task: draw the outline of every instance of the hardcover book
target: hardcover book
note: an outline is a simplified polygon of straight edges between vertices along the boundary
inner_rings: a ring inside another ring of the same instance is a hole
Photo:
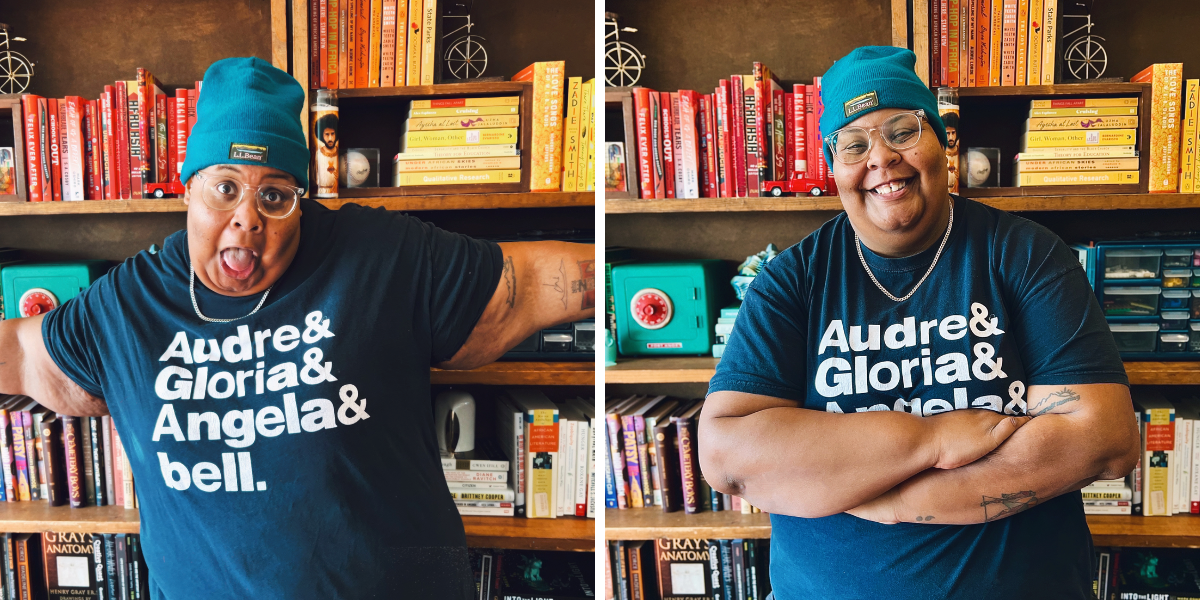
[[[506,144],[516,144],[518,137],[518,128],[495,128],[493,129],[446,130],[408,132],[402,136],[401,151],[405,151],[409,148]]]
[[[668,92],[659,92],[659,102],[661,117],[660,121],[661,133],[661,149],[663,160],[664,194],[665,198],[677,198],[676,182],[677,158],[674,152],[674,125],[678,120],[674,114],[674,103],[672,99],[672,94]]]
[[[30,94],[24,94],[21,98],[24,132],[24,146],[26,154],[28,197],[29,202],[38,202],[43,200],[43,187],[47,178],[43,178],[40,166],[40,129],[38,104],[41,97]]]
[[[42,558],[44,566],[44,580],[48,595],[48,600],[92,600],[105,597],[107,586],[104,576],[103,564],[97,560],[94,541],[102,541],[101,536],[88,533],[46,531],[42,535]],[[103,560],[102,554],[98,559]]]
[[[1139,180],[1139,171],[1097,171],[1095,172],[1055,173],[1019,173],[1017,185],[1021,187],[1030,186],[1065,185],[1125,184],[1137,184]]]
[[[578,172],[579,138],[581,121],[582,77],[569,77],[566,96],[567,102],[566,121],[564,127],[563,140],[562,191],[576,191],[578,182]]]
[[[662,538],[654,540],[655,558],[655,565],[658,576],[659,590],[662,600],[709,600],[715,598],[725,598],[719,577],[714,577],[711,558],[718,553],[714,543],[704,539],[679,539]]]
[[[562,107],[564,65],[563,61],[536,62],[513,77],[513,81],[533,81],[533,100],[532,113],[535,117],[533,124],[530,187],[530,191],[559,191],[561,184],[561,151]]]
[[[397,7],[397,0],[382,0],[382,19],[380,61],[380,87],[391,87],[399,85],[395,80],[396,69]]]
[[[411,86],[421,85],[422,75],[422,62],[423,0],[407,0],[408,4],[406,19],[408,26],[406,33],[406,52],[407,56],[405,77],[406,85]]]
[[[1152,65],[1131,78],[1130,82],[1139,83],[1149,82],[1152,86],[1150,137],[1148,147],[1152,149],[1150,155],[1149,191],[1153,193],[1174,192],[1178,190],[1179,157],[1181,128],[1179,116],[1181,111],[1182,63],[1164,63]],[[1109,108],[1087,109],[1088,110],[1122,110]]]
[[[518,107],[520,96],[503,96],[501,97],[444,98],[432,99],[412,99],[410,109],[428,109],[474,107],[484,107],[501,106]]]
[[[396,187],[435,185],[485,184],[504,183],[520,183],[521,173],[518,168],[517,170],[469,170],[453,172],[409,172],[399,173],[396,183]]]

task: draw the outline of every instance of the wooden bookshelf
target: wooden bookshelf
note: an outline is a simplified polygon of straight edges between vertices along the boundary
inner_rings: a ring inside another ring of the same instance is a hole
[[[665,513],[656,508],[623,510],[605,509],[605,540],[637,540],[661,538],[698,538],[715,539],[752,538],[760,539],[769,538],[771,530],[769,514],[763,513],[747,515],[731,512],[703,512],[688,516],[683,512]],[[1192,516],[1159,517],[1088,515],[1087,520],[1095,544],[1099,546],[1165,547],[1200,548],[1200,517]]]
[[[834,196],[824,197],[799,197],[717,198],[685,199],[633,200],[605,199],[605,214],[738,212],[782,212],[843,210],[840,198]],[[1199,208],[1200,194],[1158,193],[1154,194],[1126,193],[1118,194],[1004,196],[973,197],[980,202],[1009,212],[1038,211],[1117,210]],[[983,190],[963,188],[961,196],[972,197]]]
[[[688,383],[705,383],[714,375],[718,359],[710,357],[665,357],[661,358],[632,358],[619,360],[617,365],[605,368],[605,384]],[[1123,363],[1131,385],[1200,385],[1200,362],[1165,362],[1132,361]]]
[[[595,520],[580,518],[541,519],[465,516],[463,520],[469,546],[517,549],[593,551],[595,546]],[[0,531],[17,533],[46,531],[92,533],[140,533],[139,511],[112,506],[73,509],[67,506],[53,507],[44,501],[0,503]]]
[[[473,370],[453,370],[431,369],[431,383],[437,385],[459,384],[504,385],[572,385],[591,386],[595,385],[595,362],[508,362],[500,361]]]
[[[326,206],[335,210],[346,204],[357,204],[397,211],[460,210],[530,208],[587,207],[595,205],[595,192],[498,193],[476,194],[452,194],[397,197],[371,196],[371,191],[380,188],[359,188],[367,193],[363,197],[343,198],[320,201]],[[187,208],[181,199],[169,199],[83,201],[75,202],[0,202],[0,216],[84,214],[118,214],[186,212]]]

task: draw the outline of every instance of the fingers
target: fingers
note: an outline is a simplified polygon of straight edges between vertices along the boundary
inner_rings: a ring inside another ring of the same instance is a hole
[[[990,432],[997,444],[997,446],[1013,434],[1019,428],[1029,421],[1031,417],[1025,416],[1011,416],[998,421]]]

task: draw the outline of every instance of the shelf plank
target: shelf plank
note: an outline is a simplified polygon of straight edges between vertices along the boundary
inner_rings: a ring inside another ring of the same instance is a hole
[[[727,511],[719,512],[705,512],[689,515],[681,511],[666,514],[656,507],[643,509],[605,509],[605,540],[640,540],[662,538],[694,538],[717,539],[751,538],[760,539],[769,538],[771,530],[769,514],[765,513],[746,515]],[[1101,546],[1173,547],[1200,548],[1200,518],[1193,516],[1157,517],[1089,515],[1087,521],[1095,544]]]
[[[605,199],[605,214],[671,213],[839,211],[843,208],[839,197],[761,197],[757,198],[724,198],[633,200]],[[1074,195],[1000,196],[973,198],[980,202],[1009,212],[1046,211],[1161,209],[1200,208],[1200,194],[1159,193],[1153,194],[1121,193]],[[964,190],[964,196],[971,196],[971,190]]]
[[[711,357],[664,357],[660,358],[632,358],[619,360],[617,365],[605,368],[605,384],[688,383],[706,383],[714,374],[718,360]],[[1123,363],[1131,385],[1200,385],[1200,362],[1164,362],[1131,361]]]
[[[463,520],[469,545],[475,547],[489,547],[521,549],[595,551],[595,520],[582,518],[536,519],[465,516]],[[71,508],[66,506],[52,507],[45,501],[0,503],[0,531],[18,533],[50,531],[88,533],[140,533],[139,511],[112,506],[100,507]]]
[[[351,191],[351,197],[320,201],[326,206],[335,210],[348,203],[399,211],[462,210],[489,209],[581,207],[595,206],[595,192],[502,193],[425,195],[419,196],[370,196],[372,188],[362,188],[362,191]],[[114,200],[67,202],[0,202],[0,216],[86,214],[118,214],[186,212],[187,208],[181,199],[168,198],[155,200]]]
[[[1014,97],[1096,95],[1116,95],[1135,96],[1140,94],[1142,89],[1150,85],[1145,83],[1136,83],[1123,82],[1119,83],[1076,83],[1028,86],[1001,86],[965,87],[955,88],[960,97]]]
[[[495,517],[465,516],[462,519],[466,530],[468,546],[477,547],[534,550],[596,551],[596,520],[576,517],[565,517],[554,519],[533,519],[509,517]]]
[[[471,82],[428,85],[342,89],[337,91],[338,100],[377,99],[390,99],[412,97],[468,96],[489,95],[519,95],[523,88],[531,85],[531,82],[509,81],[498,81],[494,82]]]
[[[468,370],[453,370],[431,369],[431,383],[436,385],[459,384],[502,385],[578,385],[591,386],[595,385],[595,367],[593,362],[496,362],[476,369]]]

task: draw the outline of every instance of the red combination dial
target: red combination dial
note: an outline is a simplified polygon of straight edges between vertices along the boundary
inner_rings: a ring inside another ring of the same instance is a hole
[[[673,306],[669,296],[660,290],[651,288],[647,288],[639,291],[634,295],[630,305],[630,311],[634,322],[646,329],[659,329],[667,325],[673,317]]]
[[[20,317],[31,317],[43,314],[59,306],[58,300],[54,294],[48,290],[41,288],[32,288],[23,293],[18,304]]]

